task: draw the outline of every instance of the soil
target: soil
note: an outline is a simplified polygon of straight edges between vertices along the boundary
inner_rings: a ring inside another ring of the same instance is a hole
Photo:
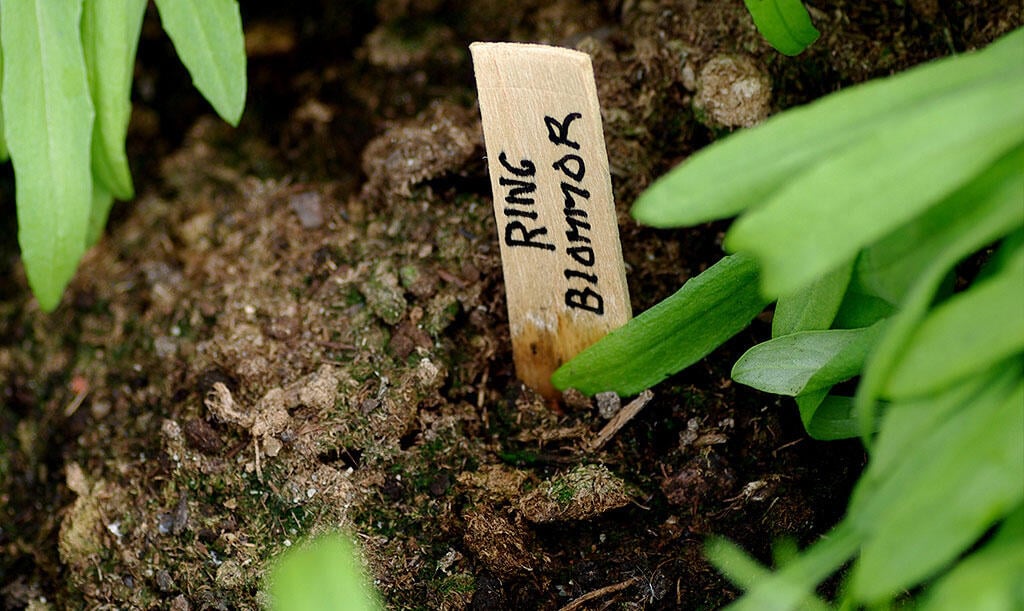
[[[815,442],[804,434],[793,403],[731,384],[730,363],[769,332],[769,312],[710,357],[657,386],[649,404],[598,451],[587,443],[604,424],[608,405],[573,395],[557,410],[515,381],[496,237],[467,43],[476,40],[533,41],[582,49],[594,58],[634,312],[646,310],[721,257],[722,223],[665,232],[639,226],[628,217],[629,204],[651,181],[697,149],[739,127],[849,85],[987,43],[1022,23],[1019,2],[936,0],[814,2],[810,11],[823,37],[797,59],[779,56],[762,41],[740,2],[631,0],[528,2],[384,0],[377,2],[244,2],[251,85],[246,115],[237,130],[213,117],[177,62],[154,14],[147,17],[140,54],[129,146],[140,196],[116,208],[104,239],[87,254],[58,311],[42,314],[28,290],[13,238],[0,245],[0,600],[5,608],[253,609],[268,603],[262,584],[270,560],[308,535],[340,527],[357,535],[377,587],[391,609],[558,609],[589,593],[575,608],[690,609],[721,607],[739,594],[704,558],[703,545],[711,534],[731,538],[766,563],[782,537],[805,546],[836,523],[866,458],[858,442]],[[15,235],[13,184],[8,168],[0,198],[5,234]]]

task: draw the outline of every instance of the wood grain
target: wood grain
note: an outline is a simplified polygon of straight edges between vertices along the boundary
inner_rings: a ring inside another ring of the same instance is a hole
[[[515,364],[518,378],[551,400],[560,396],[549,381],[554,369],[629,319],[631,314],[595,82],[589,55],[572,50],[532,44],[504,43],[473,43],[470,47],[474,65],[502,259]]]

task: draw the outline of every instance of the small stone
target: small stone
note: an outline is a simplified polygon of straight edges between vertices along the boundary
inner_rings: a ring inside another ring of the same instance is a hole
[[[618,394],[613,391],[598,393],[596,397],[599,414],[603,419],[610,419],[616,415],[621,409],[621,399]]]
[[[175,587],[174,582],[169,572],[165,569],[161,569],[155,574],[155,579],[157,587],[161,592],[171,592]]]
[[[271,436],[264,439],[262,444],[263,452],[265,455],[272,458],[277,456],[280,452],[283,446],[283,444],[276,438]]]
[[[718,55],[709,60],[701,70],[696,94],[693,103],[698,118],[710,127],[750,127],[763,121],[769,115],[771,100],[771,83],[768,77],[750,57],[742,55]]]
[[[316,192],[310,191],[296,194],[290,197],[289,202],[289,206],[296,214],[303,228],[308,229],[315,229],[321,227],[324,222],[324,217],[322,207],[322,199],[320,194]]]

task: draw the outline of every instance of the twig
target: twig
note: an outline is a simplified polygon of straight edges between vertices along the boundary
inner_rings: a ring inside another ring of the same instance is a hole
[[[625,581],[594,590],[579,597],[560,609],[560,611],[576,611],[583,608],[586,603],[600,598],[610,594],[624,590],[628,588],[641,580],[637,575]]]
[[[651,400],[654,396],[653,392],[649,390],[645,390],[635,399],[620,410],[602,429],[588,444],[590,450],[595,451],[601,448]]]

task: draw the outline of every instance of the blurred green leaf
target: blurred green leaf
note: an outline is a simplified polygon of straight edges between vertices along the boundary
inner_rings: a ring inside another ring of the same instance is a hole
[[[986,212],[967,225],[958,225],[958,230],[950,232],[942,247],[935,251],[932,259],[920,273],[902,301],[900,311],[891,317],[885,333],[865,364],[855,398],[855,407],[866,441],[875,421],[875,404],[881,396],[893,368],[905,349],[907,341],[925,316],[944,277],[961,260],[1002,236],[1007,235],[1021,224],[1020,193],[1024,185],[1024,178],[1017,169],[1024,163],[1024,146],[1019,146],[1001,159],[980,176],[950,196]]]
[[[931,587],[921,609],[925,611],[961,611],[967,609],[974,611],[1015,611],[1024,607],[1024,510],[1024,505],[1017,508],[995,537],[961,562]]]
[[[1020,363],[1009,364],[975,394],[951,393],[962,401],[952,403],[954,409],[932,429],[913,428],[896,435],[886,433],[895,426],[910,426],[912,419],[885,420],[877,447],[882,459],[871,462],[853,494],[847,520],[866,537],[853,572],[852,592],[857,599],[869,604],[888,600],[947,566],[1024,498],[1024,393]],[[889,406],[888,414],[935,409],[934,400]],[[916,444],[886,447],[893,438],[917,436]]]
[[[764,580],[772,578],[772,573],[763,567],[738,546],[724,538],[712,537],[707,542],[705,548],[707,557],[724,576],[738,586],[749,589]],[[816,598],[805,584],[781,582],[771,594],[772,598],[768,607],[783,606],[790,600],[798,600],[802,609],[824,610],[828,608],[823,602]],[[797,557],[790,559],[794,562]]]
[[[155,0],[163,27],[171,39],[179,57],[188,70],[195,85],[222,118],[233,126],[237,126],[244,108],[246,92],[246,67],[243,29],[237,0]]]
[[[113,195],[124,200],[132,198],[134,193],[130,171],[124,147],[132,108],[130,94],[134,72],[136,51],[147,4],[146,0],[85,0],[81,26],[84,55],[91,94],[96,114],[92,140],[92,165],[94,177]]]
[[[759,31],[775,49],[788,56],[798,55],[817,39],[820,34],[814,26],[806,9],[800,0],[745,0],[746,5]]]
[[[287,551],[279,560],[273,569],[270,578],[270,593],[273,601],[272,610],[277,611],[377,611],[382,607],[369,581],[365,578],[355,545],[348,537],[338,534],[333,534],[320,537]]]
[[[731,217],[749,208],[762,205],[808,168],[871,136],[902,125],[934,100],[944,98],[951,93],[975,91],[983,84],[1007,79],[1021,70],[1020,49],[1024,39],[1024,30],[1019,30],[993,43],[982,52],[970,53],[929,63],[888,78],[875,80],[843,90],[802,107],[788,110],[755,128],[742,131],[703,149],[657,181],[639,197],[632,213],[639,222],[658,227],[692,226],[714,219]],[[952,117],[944,117],[938,125],[944,125],[952,118],[973,124],[974,118],[953,109]],[[829,197],[838,190],[830,187],[826,192]],[[844,181],[857,179],[855,174]],[[889,159],[876,154],[876,159]]]
[[[981,175],[929,210],[865,249],[857,263],[856,274],[860,283],[873,293],[884,298],[893,304],[899,304],[924,271],[964,234],[969,234],[996,221],[998,226],[986,232],[983,241],[992,241],[1018,227],[1024,226],[1024,206],[1020,206],[1020,195],[1024,190],[1024,177],[1019,169],[1024,166],[1024,154],[1019,146],[994,164]],[[962,252],[957,257],[965,256],[970,253]],[[980,243],[975,249],[986,245]]]
[[[804,331],[776,338],[754,346],[738,359],[734,365],[731,376],[737,382],[768,392],[790,396],[795,396],[828,387],[851,378],[859,372],[868,353],[884,329],[884,321],[868,328],[847,330]]]
[[[816,586],[850,559],[857,551],[860,540],[859,535],[846,524],[842,523],[804,550],[799,557],[768,576],[760,576],[749,588],[746,595],[726,608],[731,611],[780,611],[804,609],[808,598],[813,595]],[[709,559],[716,564],[715,550],[709,550]]]
[[[728,231],[725,242],[728,251],[752,253],[762,266],[763,289],[770,298],[796,290],[853,256],[861,249],[923,212],[983,171],[1024,139],[1024,105],[1007,104],[1005,100],[1024,99],[1024,62],[1018,62],[1021,68],[1012,75],[992,79],[919,105],[912,114],[885,130],[874,131],[858,142],[834,153],[781,188],[764,205],[741,216]]]
[[[42,309],[50,312],[59,304],[64,287],[72,277],[85,248],[92,197],[90,154],[93,114],[80,39],[82,0],[27,0],[16,2],[0,1],[0,47],[6,60],[4,65],[1,102],[5,115],[4,131],[15,173],[19,238],[23,260],[30,285]]]
[[[757,285],[758,267],[746,256],[734,255],[725,258],[687,282],[673,295],[606,336],[560,367],[552,377],[552,383],[559,389],[575,388],[588,395],[612,390],[623,397],[636,394],[701,359],[749,324],[767,303],[760,295]]]
[[[1024,249],[1010,266],[996,276],[972,286],[970,290],[957,295],[933,309],[908,340],[906,350],[890,375],[884,394],[894,400],[933,392],[958,382],[1024,350]]]

